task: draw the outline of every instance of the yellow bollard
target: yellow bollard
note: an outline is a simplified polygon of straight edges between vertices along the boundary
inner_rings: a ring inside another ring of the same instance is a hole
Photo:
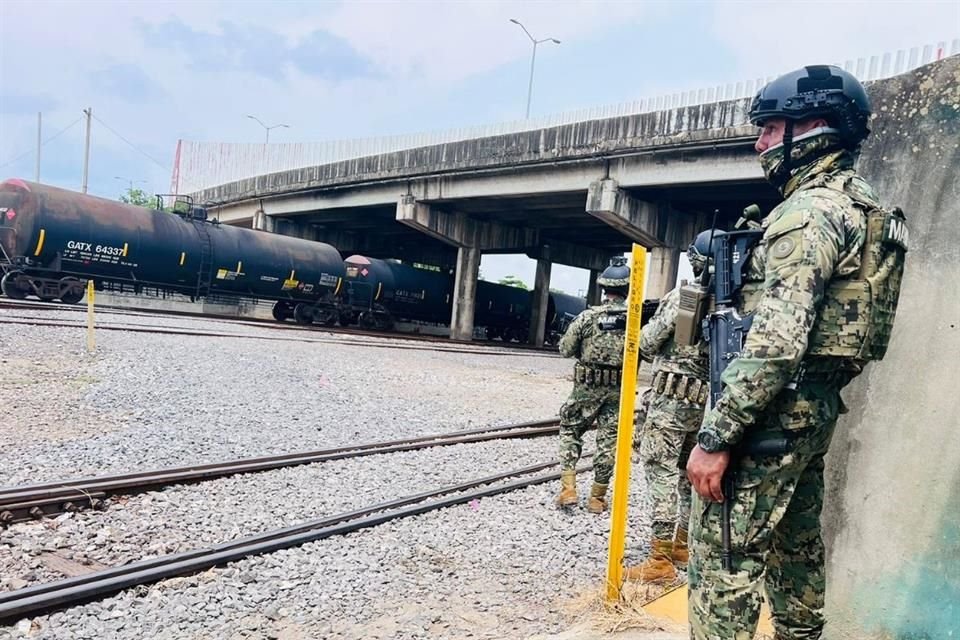
[[[620,589],[623,579],[623,564],[632,443],[633,439],[634,415],[642,307],[645,282],[646,249],[633,243],[631,272],[621,384],[617,443],[614,472],[611,517],[611,530],[608,557],[607,580],[607,599],[612,601],[620,598]]]
[[[95,353],[94,320],[94,282],[88,279],[87,288],[87,349],[90,354]]]

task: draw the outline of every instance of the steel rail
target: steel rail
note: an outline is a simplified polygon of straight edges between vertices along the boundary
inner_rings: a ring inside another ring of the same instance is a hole
[[[521,349],[513,349],[496,345],[487,346],[478,344],[475,349],[465,349],[440,345],[430,346],[391,344],[352,340],[273,336],[232,333],[220,333],[205,331],[131,324],[125,325],[113,325],[97,324],[96,330],[100,330],[167,335],[182,335],[200,337],[231,338],[321,344],[333,344],[388,349],[413,350],[455,353],[464,353],[474,355],[560,357],[548,350]],[[0,325],[9,324],[63,328],[86,328],[85,324],[41,319],[16,319],[0,319]]]
[[[526,467],[447,487],[380,503],[369,507],[318,519],[222,543],[213,547],[145,560],[88,574],[0,594],[0,621],[11,621],[26,614],[35,615],[113,594],[130,587],[197,572],[255,555],[260,555],[376,526],[389,521],[405,518],[555,480],[560,477],[560,473],[551,473],[491,487],[477,488],[516,476],[527,475],[558,465],[558,460]],[[587,465],[577,470],[581,472],[589,470],[593,465]]]
[[[174,310],[145,309],[117,305],[97,304],[100,313],[115,315],[178,317],[197,319],[249,327],[258,327],[275,330],[298,331],[315,331],[375,338],[394,339],[418,342],[435,342],[452,345],[500,347],[506,349],[514,349],[522,351],[554,353],[555,347],[542,347],[521,343],[502,343],[455,339],[445,336],[371,330],[354,327],[333,326],[316,324],[306,325],[293,324],[260,318],[242,318],[221,314]],[[53,302],[15,301],[0,299],[0,308],[48,311],[52,310],[68,312],[85,313],[85,308]]]
[[[499,439],[532,438],[558,433],[559,427],[556,419],[495,426],[490,426],[444,434],[436,434],[396,440],[367,443],[327,449],[153,470],[73,479],[36,484],[0,488],[0,525],[20,522],[90,506],[95,508],[103,505],[103,500],[110,495],[137,493],[161,486],[194,483],[244,473],[258,472],[315,463],[459,444],[468,444]]]

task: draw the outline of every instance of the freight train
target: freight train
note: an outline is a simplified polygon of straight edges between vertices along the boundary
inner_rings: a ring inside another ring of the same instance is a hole
[[[86,280],[93,280],[97,288],[155,289],[188,295],[194,300],[211,296],[274,300],[273,315],[279,322],[291,319],[303,324],[336,324],[389,329],[398,319],[441,324],[448,322],[452,311],[453,275],[360,255],[343,259],[336,248],[324,243],[229,226],[207,218],[206,208],[195,206],[189,198],[178,197],[171,210],[148,209],[13,178],[0,184],[0,288],[5,296],[19,300],[31,295],[46,301],[78,302],[83,297]],[[484,328],[489,339],[524,340],[528,334],[532,292],[479,280],[476,293],[474,325]],[[583,299],[551,291],[545,321],[545,336],[554,343],[572,319],[586,307]]]

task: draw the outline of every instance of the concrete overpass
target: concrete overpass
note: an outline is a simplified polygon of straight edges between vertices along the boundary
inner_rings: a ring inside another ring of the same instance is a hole
[[[737,215],[751,201],[768,208],[776,202],[776,193],[764,183],[752,148],[755,130],[745,120],[748,100],[741,99],[607,119],[383,154],[259,176],[207,189],[195,194],[198,201],[218,203],[213,212],[224,222],[331,243],[341,251],[456,266],[457,293],[473,291],[481,253],[523,253],[537,260],[535,312],[545,313],[551,264],[556,262],[591,270],[591,283],[612,255],[629,249],[631,241],[650,248],[652,260],[647,297],[659,297],[675,285],[680,253],[717,210],[722,223]],[[473,300],[471,295],[456,295],[451,331],[460,338],[472,335]],[[542,343],[542,330],[530,340]]]
[[[224,222],[326,242],[338,248],[344,256],[356,253],[455,268],[456,280],[451,334],[462,339],[472,336],[473,295],[482,253],[523,253],[537,261],[533,326],[530,342],[543,343],[541,318],[546,309],[551,266],[554,262],[591,270],[589,301],[598,299],[594,280],[611,255],[628,250],[632,241],[647,247],[652,257],[645,298],[658,298],[675,285],[681,253],[699,230],[708,227],[714,215],[725,226],[749,203],[758,203],[765,212],[777,203],[778,195],[763,179],[753,148],[755,129],[745,120],[750,98],[738,98],[572,123],[481,138],[460,140],[272,172],[203,189],[193,194],[198,202],[214,203],[213,214]]]

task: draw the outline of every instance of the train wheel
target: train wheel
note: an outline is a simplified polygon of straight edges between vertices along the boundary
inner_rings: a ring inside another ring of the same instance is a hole
[[[13,299],[21,300],[27,297],[27,291],[20,289],[17,285],[16,280],[22,273],[18,271],[11,271],[4,275],[2,279],[0,279],[0,289],[6,297]]]
[[[277,302],[274,306],[272,310],[272,314],[275,320],[279,322],[283,322],[290,318],[290,311],[288,307],[285,303]]]
[[[60,300],[66,304],[76,304],[83,298],[85,293],[83,285],[78,279],[70,277],[65,277],[60,279]]]
[[[309,325],[313,323],[314,319],[313,311],[311,307],[303,303],[299,303],[294,308],[293,315],[296,322],[302,325]]]
[[[360,327],[367,329],[371,329],[375,328],[375,321],[373,317],[373,313],[364,311],[360,313],[357,320]]]

